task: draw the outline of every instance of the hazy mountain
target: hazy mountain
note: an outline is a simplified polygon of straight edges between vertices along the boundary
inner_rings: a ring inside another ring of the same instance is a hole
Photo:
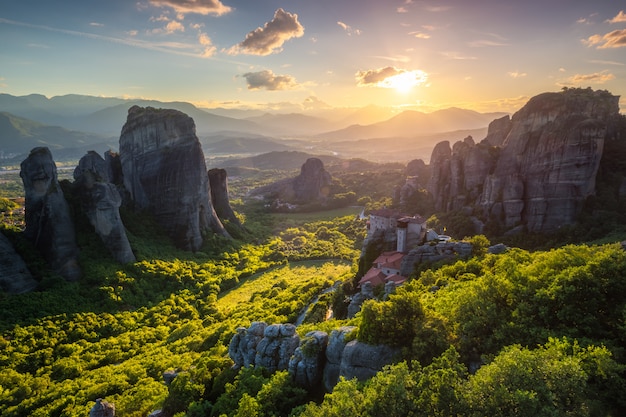
[[[17,116],[30,119],[48,125],[61,126],[67,129],[85,131],[105,135],[119,135],[122,127],[126,120],[128,109],[134,105],[177,109],[191,116],[195,121],[198,134],[214,133],[223,130],[233,130],[245,132],[260,132],[260,127],[252,122],[223,116],[219,116],[200,109],[189,103],[183,102],[163,102],[155,100],[131,100],[78,95],[55,96],[49,99],[44,96],[36,94],[18,97],[6,94],[0,94],[0,111],[5,111]]]
[[[251,117],[246,119],[259,125],[263,126],[264,130],[272,133],[276,135],[283,135],[287,136],[296,135],[311,135],[320,133],[337,126],[337,124],[333,123],[326,119],[319,117],[311,116],[300,113],[277,114],[266,113],[260,116]]]
[[[367,125],[353,125],[343,129],[324,133],[316,137],[324,139],[347,140],[398,137],[410,137],[469,129],[486,128],[491,121],[506,114],[504,113],[482,113],[456,108],[450,108],[429,113],[425,113],[411,110],[405,111],[385,121]]]
[[[265,170],[269,169],[288,170],[298,170],[308,158],[315,157],[320,159],[325,165],[340,161],[339,158],[327,155],[315,155],[303,152],[295,151],[283,151],[279,152],[270,152],[250,157],[230,159],[222,162],[219,167],[240,167],[253,168]]]
[[[6,157],[12,154],[27,154],[33,147],[44,146],[49,148],[53,151],[63,149],[77,149],[85,150],[108,147],[107,143],[111,143],[111,138],[100,135],[69,130],[58,126],[50,126],[31,120],[16,116],[6,112],[0,112],[0,149]]]

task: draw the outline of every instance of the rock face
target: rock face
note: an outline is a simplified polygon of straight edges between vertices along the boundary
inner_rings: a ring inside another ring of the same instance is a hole
[[[326,390],[330,392],[338,382],[341,375],[341,365],[343,352],[347,343],[346,336],[354,331],[357,328],[353,326],[344,326],[331,332],[326,350],[326,363],[323,374],[323,383]]]
[[[106,162],[100,155],[90,150],[80,161],[74,172],[75,185],[80,195],[82,208],[90,222],[101,239],[116,261],[123,263],[135,262],[135,258],[126,235],[125,229],[119,214],[119,209],[122,199],[116,187],[110,181]]]
[[[326,347],[328,343],[328,333],[320,331],[313,331],[306,334],[295,351],[289,362],[289,371],[292,376],[294,381],[299,385],[308,389],[314,389],[319,383],[322,380],[325,360]]]
[[[432,263],[447,259],[449,260],[461,258],[468,258],[472,253],[472,244],[468,242],[461,241],[457,242],[440,242],[434,245],[427,244],[421,245],[408,252],[408,254],[402,259],[400,273],[405,276],[409,276],[413,272],[414,266],[418,263]]]
[[[255,364],[256,352],[257,346],[263,337],[267,324],[263,322],[253,322],[249,328],[242,327],[238,328],[236,333],[231,340],[228,352],[236,367],[247,367]]]
[[[312,200],[317,200],[326,198],[329,194],[329,189],[331,182],[331,176],[324,168],[323,162],[317,158],[310,158],[302,165],[300,175],[293,180],[293,188],[294,196],[296,201],[308,202]]]
[[[451,149],[449,143],[442,142],[434,148],[431,160],[431,177],[427,188],[434,200],[436,210],[457,210],[464,207],[473,207],[483,219],[495,222],[507,230],[522,227],[531,232],[550,232],[573,222],[581,210],[584,200],[595,192],[595,181],[609,127],[619,114],[619,98],[605,91],[570,89],[560,93],[545,93],[533,98],[509,120],[505,118],[494,121],[491,125],[486,139],[477,145],[469,141],[457,142]]]
[[[211,203],[208,175],[201,146],[195,132],[195,125],[193,119],[181,112],[174,110],[134,107],[129,108],[127,120],[120,135],[120,158],[124,184],[136,209],[150,211],[181,249],[197,251],[203,243],[203,234],[211,230],[217,234],[227,235]]]
[[[44,147],[40,147],[32,149],[30,154],[21,164],[20,175],[24,184],[25,196],[25,213],[26,227],[24,233],[27,238],[31,240],[53,269],[69,281],[74,281],[80,279],[81,271],[77,263],[78,249],[76,242],[74,224],[70,215],[69,207],[58,181],[56,165],[48,148]]]
[[[31,291],[37,287],[38,283],[33,277],[27,267],[24,261],[15,251],[10,241],[0,232],[0,290],[12,294],[18,294]]]
[[[330,195],[330,186],[332,181],[332,177],[325,169],[322,161],[317,158],[310,158],[302,165],[300,174],[296,177],[287,179],[253,190],[250,195],[262,195],[271,197],[284,202],[295,204],[306,204],[316,202],[325,202]]]
[[[299,336],[296,333],[296,327],[292,324],[274,324],[269,326],[265,329],[263,338],[256,347],[255,365],[264,367],[271,372],[288,369],[290,360],[300,342]]]
[[[229,200],[227,176],[226,170],[218,168],[213,168],[208,171],[208,175],[210,186],[211,201],[218,217],[222,221],[226,220],[235,225],[242,226],[239,220],[236,216],[230,204]]]
[[[363,381],[372,377],[386,365],[391,364],[400,351],[384,345],[371,345],[354,340],[347,343],[342,352],[340,368],[340,375],[347,379],[357,378],[358,380]]]

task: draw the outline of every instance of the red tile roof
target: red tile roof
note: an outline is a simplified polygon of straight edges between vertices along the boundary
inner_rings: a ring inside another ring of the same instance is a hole
[[[401,252],[392,251],[394,252],[384,252],[374,261],[374,265],[380,268],[384,267],[399,270],[401,265],[402,260],[405,255]]]

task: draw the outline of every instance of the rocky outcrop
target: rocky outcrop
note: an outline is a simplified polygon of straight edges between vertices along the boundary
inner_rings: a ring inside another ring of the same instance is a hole
[[[346,336],[354,332],[357,327],[351,326],[344,326],[331,332],[326,350],[326,363],[323,374],[323,384],[325,389],[330,392],[338,382],[341,375],[341,365],[343,352],[347,343]]]
[[[264,367],[271,372],[288,369],[290,360],[300,342],[300,338],[296,333],[296,327],[292,324],[274,324],[266,327],[263,338],[256,347],[255,365]]]
[[[361,291],[353,296],[347,309],[347,317],[350,318],[354,317],[361,309],[364,302],[370,299],[374,299],[375,298],[372,284],[369,282],[364,282],[361,286]]]
[[[416,264],[423,263],[432,263],[444,260],[464,259],[471,256],[473,248],[472,244],[468,242],[460,241],[458,242],[441,242],[434,244],[426,244],[418,246],[410,251],[403,257],[401,264],[400,274],[404,276],[409,276],[413,271]]]
[[[332,180],[331,176],[325,169],[322,161],[317,158],[310,158],[302,165],[300,174],[294,178],[290,178],[256,189],[251,192],[251,196],[262,196],[286,203],[295,204],[324,203],[330,196],[330,188]]]
[[[584,200],[595,192],[595,181],[609,127],[619,114],[619,98],[605,91],[571,89],[558,93],[545,93],[533,98],[509,120],[504,118],[492,122],[486,139],[477,145],[467,141],[458,142],[451,148],[448,142],[442,142],[434,148],[431,160],[431,177],[427,189],[434,199],[436,211],[448,211],[470,206],[483,220],[494,222],[506,230],[523,228],[531,232],[549,232],[574,222],[581,210]]]
[[[300,386],[310,389],[314,389],[321,382],[323,375],[326,349],[328,342],[328,333],[321,331],[313,331],[306,334],[295,351],[289,362],[289,372],[295,382]]]
[[[236,226],[241,226],[241,224],[230,204],[229,198],[228,187],[227,174],[226,170],[218,168],[213,168],[208,171],[208,175],[210,187],[211,200],[217,215],[222,222],[227,221]]]
[[[511,119],[509,115],[506,115],[501,118],[493,120],[488,127],[488,131],[487,135],[483,141],[487,144],[493,146],[502,146],[512,127],[511,123]]]
[[[30,154],[21,164],[20,176],[23,182],[25,194],[25,215],[26,227],[24,233],[27,238],[31,240],[52,268],[67,280],[72,281],[78,280],[82,274],[77,261],[78,249],[76,242],[74,225],[68,204],[58,181],[56,165],[48,148],[44,147],[39,147],[31,150]]]
[[[236,367],[247,367],[255,364],[256,352],[256,347],[263,338],[265,329],[267,328],[267,324],[263,322],[253,322],[249,328],[242,327],[238,328],[236,333],[231,340],[228,351],[230,357],[233,361]]]
[[[385,345],[371,345],[354,340],[347,343],[344,348],[341,356],[340,375],[349,380],[356,377],[359,381],[364,381],[372,377],[386,365],[392,364],[399,354],[399,350]]]
[[[203,243],[203,234],[212,231],[218,234],[227,235],[211,203],[209,182],[204,157],[199,140],[196,135],[194,121],[188,116],[176,110],[145,108],[134,106],[129,109],[127,120],[121,131],[119,151],[124,185],[136,210],[148,210],[168,233],[178,247],[187,250],[198,251]]]
[[[348,336],[354,332],[357,327],[347,326],[331,331],[330,338],[327,333],[320,331],[309,332],[301,340],[297,334],[295,325],[289,324],[278,324],[268,325],[263,322],[253,322],[249,328],[238,328],[229,345],[229,355],[237,368],[245,366],[262,366],[271,372],[288,369],[293,380],[300,386],[310,389],[316,389],[321,382],[327,391],[332,391],[341,376],[348,379],[355,378],[364,380],[372,377],[385,366],[397,358],[398,350],[382,345],[374,346],[352,340],[346,340]]]
[[[122,199],[116,187],[110,181],[106,162],[100,155],[90,150],[80,161],[74,172],[75,186],[80,196],[81,205],[89,221],[115,260],[121,263],[135,262],[135,258],[128,240],[125,229],[119,214],[119,209]]]
[[[10,241],[4,234],[0,233],[0,290],[10,294],[18,294],[31,291],[37,287],[38,283],[33,277],[22,258],[15,251]]]
[[[102,399],[98,398],[95,405],[90,409],[89,417],[115,417],[115,408],[114,404],[108,402]]]

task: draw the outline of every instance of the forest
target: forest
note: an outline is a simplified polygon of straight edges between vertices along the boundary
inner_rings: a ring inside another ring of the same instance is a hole
[[[366,231],[360,212],[394,204],[391,184],[403,183],[402,169],[341,176],[336,189],[355,193],[349,199],[356,206],[306,213],[270,213],[259,204],[236,198],[231,202],[246,227],[232,240],[213,236],[196,254],[178,250],[145,213],[121,212],[138,262],[120,267],[111,259],[84,218],[76,217],[83,280],[69,283],[53,273],[21,233],[19,216],[11,214],[20,191],[14,181],[3,181],[0,205],[3,233],[11,240],[40,282],[38,291],[17,295],[0,294],[0,416],[87,416],[98,397],[115,405],[117,416],[144,416],[161,409],[161,416],[450,416],[617,416],[626,414],[626,253],[617,234],[597,241],[572,229],[566,235],[535,237],[500,254],[487,253],[490,241],[485,235],[466,236],[454,217],[441,215],[430,218],[437,225],[450,225],[456,239],[467,238],[473,245],[473,257],[418,266],[407,282],[388,297],[366,301],[357,316],[347,319],[347,299],[357,291],[359,257]],[[296,329],[301,338],[314,329],[328,332],[346,325],[356,327],[350,338],[398,350],[397,360],[366,381],[341,379],[332,392],[306,390],[294,383],[288,371],[269,372],[261,367],[234,368],[227,348],[237,329],[257,321],[299,324]],[[231,183],[235,197],[259,180],[254,177]],[[174,376],[167,384],[163,375]]]

